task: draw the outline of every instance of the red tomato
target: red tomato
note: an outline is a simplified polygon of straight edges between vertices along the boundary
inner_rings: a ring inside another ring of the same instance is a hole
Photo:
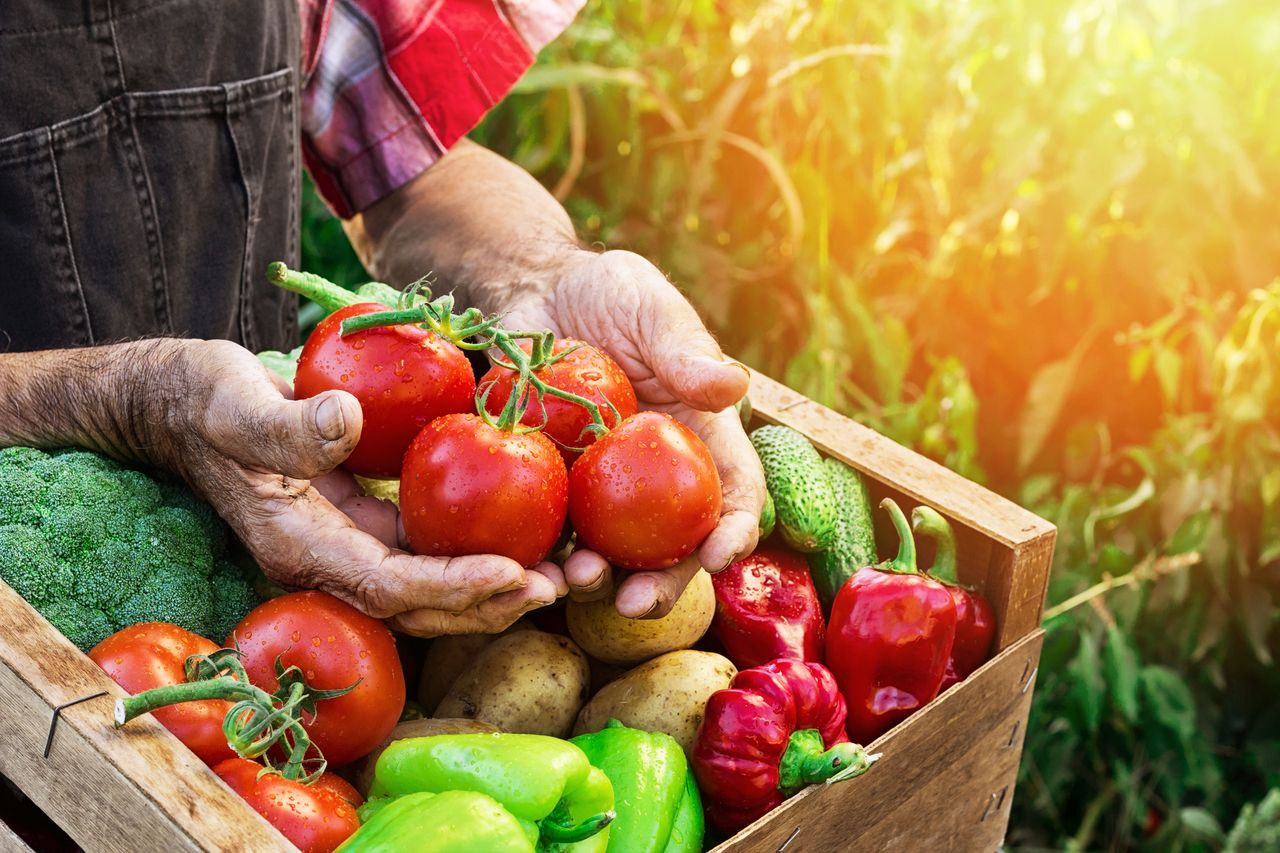
[[[273,773],[259,774],[263,769],[262,765],[248,759],[234,758],[220,763],[213,770],[219,777],[303,853],[331,853],[359,828],[359,820],[354,806],[334,791],[321,785],[321,781],[309,786]]]
[[[360,793],[350,782],[333,772],[325,772],[317,779],[311,783],[313,787],[330,790],[358,809],[366,801]]]
[[[278,689],[274,663],[279,656],[285,666],[298,665],[309,685],[318,689],[339,689],[360,682],[350,693],[319,702],[314,718],[304,714],[304,727],[331,766],[340,766],[363,756],[377,747],[397,723],[405,702],[405,683],[392,632],[382,623],[324,592],[307,591],[288,594],[263,603],[244,617],[227,640],[229,647],[238,642],[244,665],[252,683],[271,693]]]
[[[553,443],[540,433],[515,434],[494,428],[475,415],[449,415],[433,421],[415,439],[406,454],[400,482],[400,512],[408,541],[415,553],[442,556],[500,554],[530,567],[545,559],[561,533],[566,512],[568,480],[565,465]]]
[[[671,567],[692,553],[718,524],[722,504],[721,483],[709,449],[691,430],[667,414],[642,411],[590,446],[570,471],[569,516],[579,542],[621,569],[650,570]]]
[[[363,416],[361,439],[344,464],[348,470],[365,477],[398,478],[404,452],[415,435],[432,419],[450,413],[474,410],[475,380],[469,361],[461,350],[435,333],[410,325],[372,329],[341,338],[340,327],[343,319],[389,309],[376,303],[363,303],[342,308],[322,320],[307,340],[299,359],[294,388],[298,400],[336,389],[351,392],[361,404]]]
[[[192,655],[212,653],[219,648],[215,643],[172,624],[155,622],[135,624],[109,636],[91,650],[88,655],[118,684],[133,695],[152,688],[185,682],[184,663]],[[227,742],[222,730],[223,720],[234,703],[222,700],[203,700],[162,707],[152,715],[203,761],[211,766],[236,755]]]
[[[577,349],[558,361],[537,371],[536,375],[548,385],[586,398],[600,405],[606,424],[617,425],[605,398],[619,411],[619,422],[637,413],[637,400],[634,390],[619,365],[608,355],[595,347],[566,337],[555,342],[552,353],[560,353],[576,345]],[[545,426],[541,432],[556,443],[569,466],[581,453],[567,448],[584,446],[596,440],[593,434],[582,435],[582,431],[592,421],[589,412],[579,404],[545,395]],[[509,399],[517,375],[515,371],[495,365],[481,379],[479,386],[483,391],[487,383],[491,384],[485,407],[494,416],[499,415]],[[534,398],[525,412],[521,423],[535,425],[543,422],[543,411]],[[521,342],[525,352],[532,351],[529,342]]]

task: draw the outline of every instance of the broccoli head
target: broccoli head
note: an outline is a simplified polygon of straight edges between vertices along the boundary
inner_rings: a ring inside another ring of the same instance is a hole
[[[165,620],[219,642],[259,600],[244,571],[228,558],[232,536],[213,510],[183,486],[158,481],[95,453],[79,450],[45,452],[30,448],[0,448],[0,576],[78,646],[87,650],[112,633],[134,623]]]

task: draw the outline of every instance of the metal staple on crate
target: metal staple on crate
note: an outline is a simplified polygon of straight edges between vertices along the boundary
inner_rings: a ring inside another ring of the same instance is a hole
[[[992,793],[980,818],[980,822],[984,822],[994,809],[998,811],[1002,805],[1008,789],[1007,786],[997,793]]]
[[[781,845],[777,849],[777,853],[784,853],[798,836],[801,830],[801,826],[796,826],[795,828]]]
[[[107,691],[100,691],[93,694],[69,701],[57,706],[53,710],[43,754],[43,759],[48,759],[50,754],[56,727],[63,710],[87,701],[109,695]]]

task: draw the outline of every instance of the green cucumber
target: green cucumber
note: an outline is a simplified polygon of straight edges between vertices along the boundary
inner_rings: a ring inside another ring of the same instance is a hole
[[[836,595],[846,581],[862,568],[875,564],[877,559],[872,508],[865,482],[858,472],[836,459],[828,458],[823,461],[838,509],[833,541],[827,549],[809,557],[812,579],[825,612],[829,612]]]
[[[762,509],[759,524],[759,540],[763,541],[771,535],[774,529],[776,521],[776,509],[774,501],[770,493],[766,490],[766,497],[764,505]]]
[[[767,486],[775,504],[777,526],[783,538],[792,548],[804,552],[824,551],[833,541],[838,511],[826,469],[818,452],[802,434],[786,426],[768,425],[756,429],[750,436],[764,470]]]

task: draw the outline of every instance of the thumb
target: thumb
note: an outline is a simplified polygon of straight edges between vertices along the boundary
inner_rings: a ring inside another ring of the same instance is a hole
[[[330,391],[302,400],[288,400],[270,383],[246,382],[238,388],[220,389],[219,397],[232,396],[231,400],[214,400],[206,416],[206,437],[218,450],[248,468],[309,480],[330,471],[347,458],[360,438],[362,427],[362,410],[355,396],[343,391]]]
[[[646,359],[658,382],[679,402],[702,411],[715,412],[732,406],[747,394],[750,376],[746,367],[740,363],[726,358],[691,306],[678,296],[656,322],[657,328],[642,338]]]

